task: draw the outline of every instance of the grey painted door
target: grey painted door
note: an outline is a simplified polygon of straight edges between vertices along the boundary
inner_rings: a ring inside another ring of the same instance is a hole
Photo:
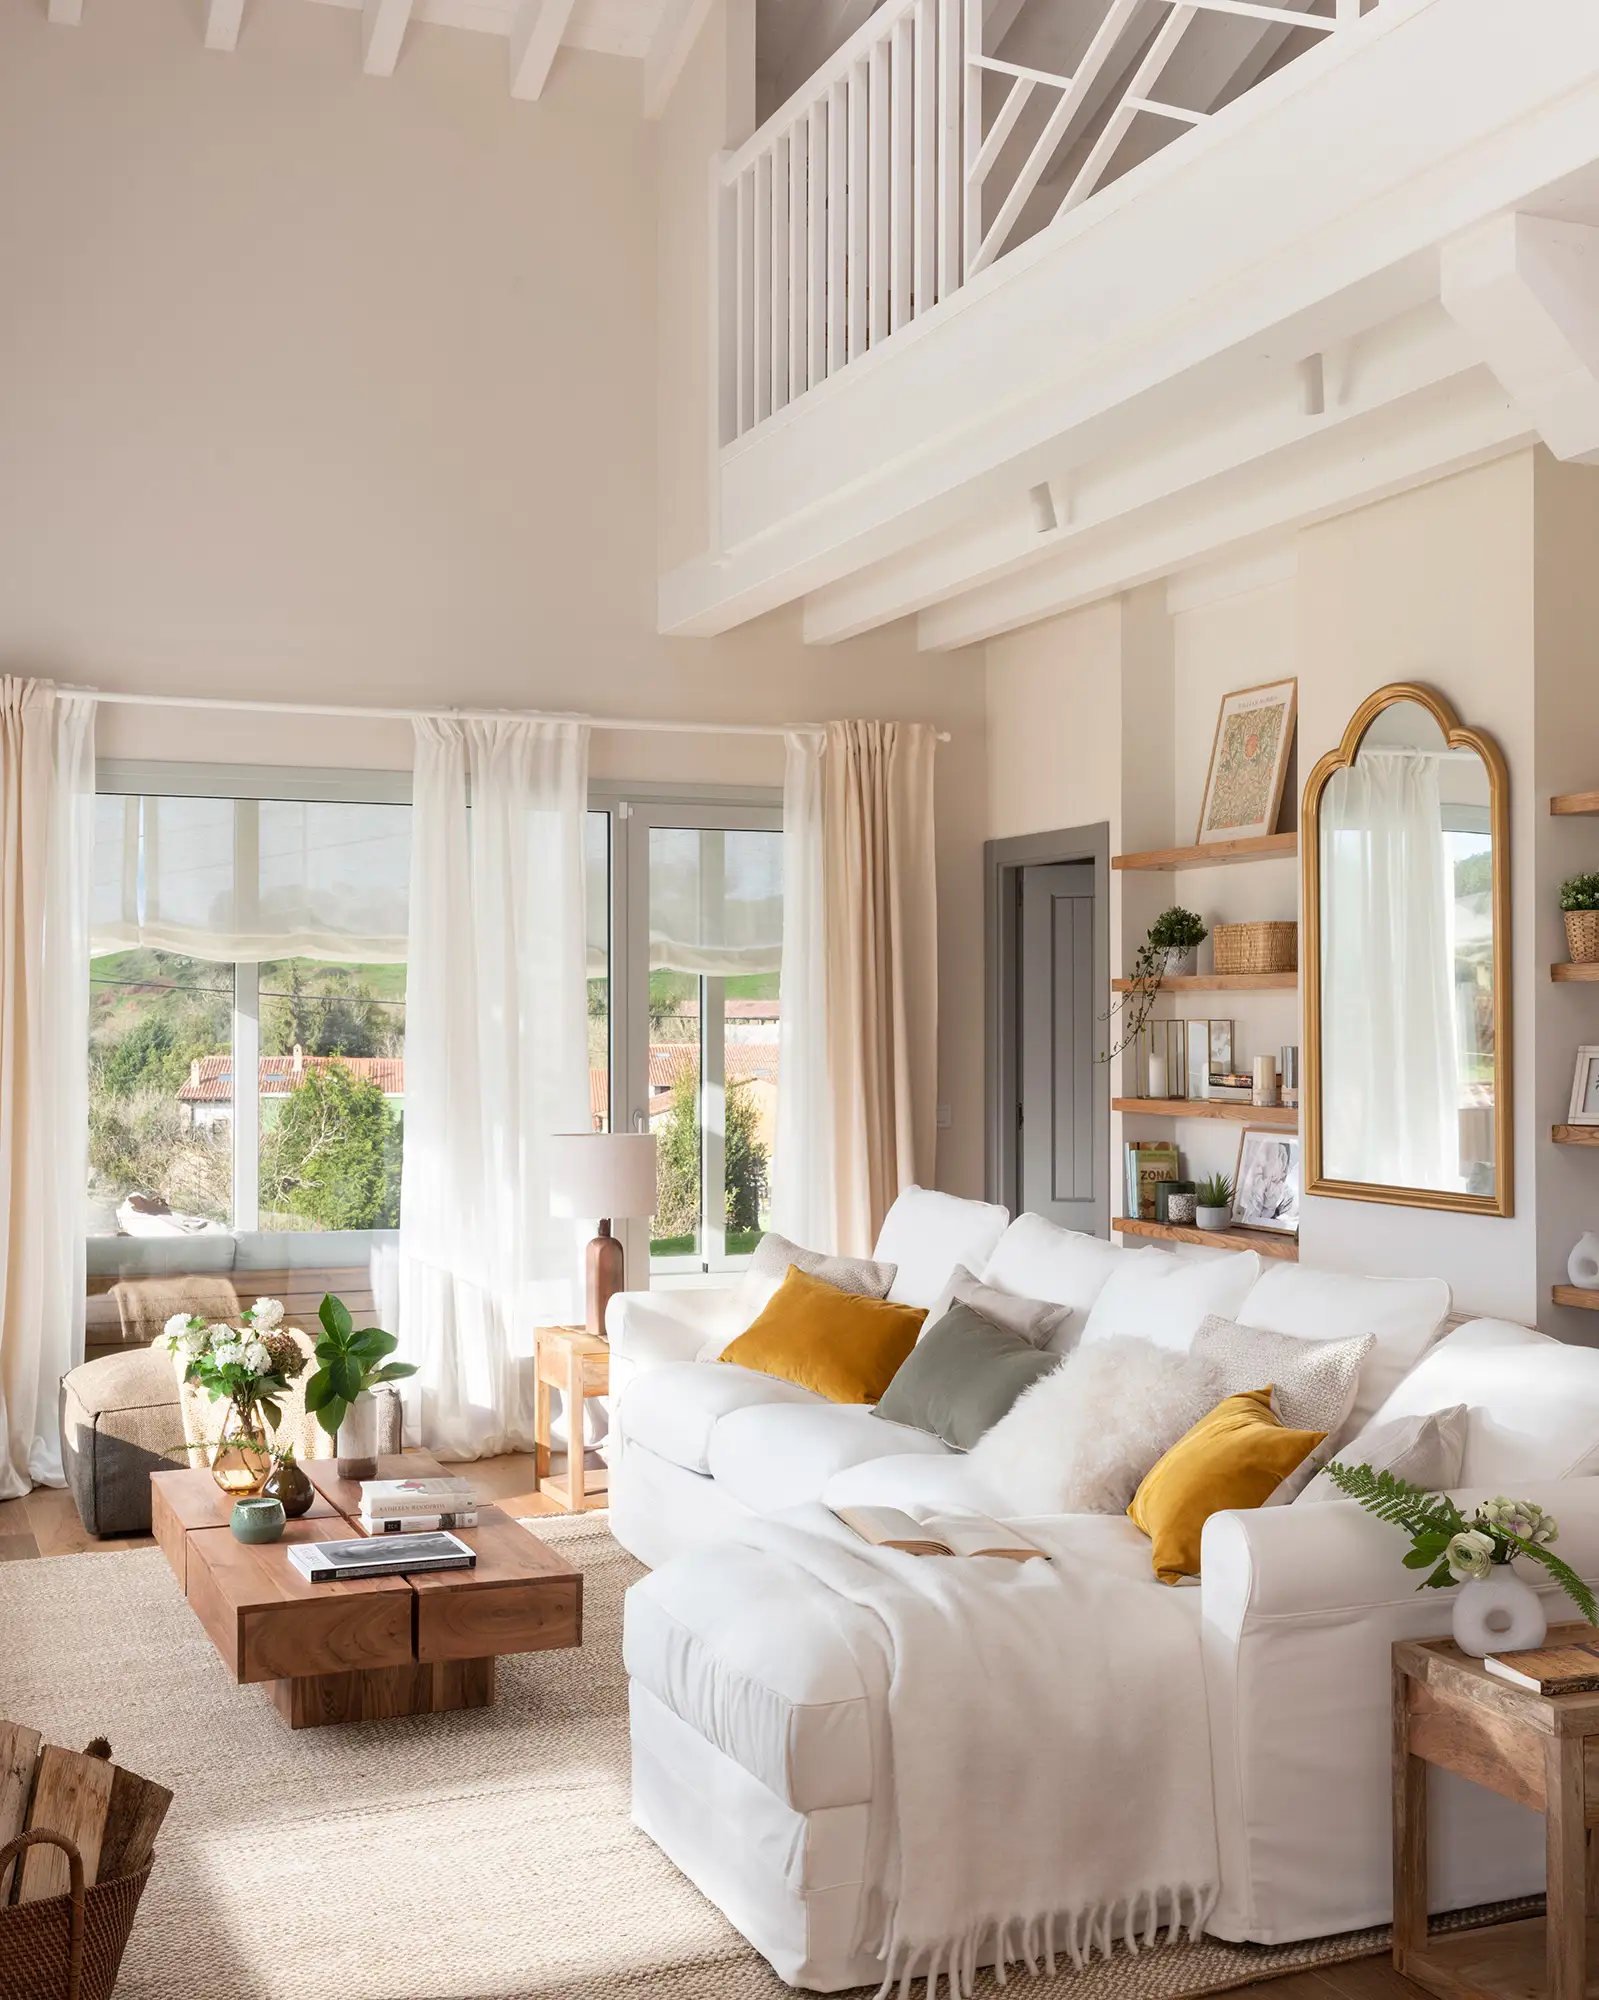
[[[1094,871],[1091,864],[1028,866],[1021,870],[1018,933],[1019,1048],[1017,1065],[1019,1142],[1018,1211],[1033,1211],[1064,1227],[1093,1233],[1097,1227],[1094,1098]]]

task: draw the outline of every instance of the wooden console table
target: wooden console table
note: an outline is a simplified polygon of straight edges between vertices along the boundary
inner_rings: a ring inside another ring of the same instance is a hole
[[[608,1507],[608,1472],[587,1470],[584,1443],[584,1399],[609,1393],[609,1347],[607,1342],[573,1326],[548,1326],[536,1330],[535,1478],[541,1487],[547,1486],[570,1513]],[[565,1398],[568,1430],[568,1471],[564,1478],[551,1477],[551,1389],[559,1390]]]
[[[1599,1908],[1599,1850],[1589,1830],[1599,1825],[1599,1694],[1540,1696],[1493,1675],[1449,1640],[1401,1641],[1394,1645],[1393,1961],[1396,1971],[1445,2000],[1589,2000],[1589,1912]],[[1451,1771],[1546,1816],[1547,1916],[1428,1938],[1427,1789],[1430,1766]],[[1547,1643],[1594,1635],[1588,1626],[1551,1627]]]

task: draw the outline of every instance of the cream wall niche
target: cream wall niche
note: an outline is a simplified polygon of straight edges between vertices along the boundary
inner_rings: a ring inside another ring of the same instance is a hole
[[[510,99],[502,40],[412,25],[392,80],[361,74],[359,13],[292,0],[252,0],[236,54],[206,52],[192,0],[115,0],[67,31],[21,0],[0,6],[0,184],[15,196],[0,206],[0,669],[110,687],[355,702],[510,705],[712,720],[792,721],[856,715],[929,719],[954,733],[939,757],[941,1097],[954,1121],[940,1136],[940,1184],[972,1194],[981,1188],[981,843],[985,830],[984,696],[980,661],[920,655],[903,627],[830,650],[803,647],[796,612],[775,615],[716,642],[662,640],[655,632],[658,431],[671,384],[657,380],[656,260],[663,224],[655,132],[641,119],[639,66],[563,49],[540,102]],[[106,709],[103,754],[390,766],[410,761],[404,725]],[[597,774],[694,782],[779,783],[780,744],[723,737],[597,736]]]

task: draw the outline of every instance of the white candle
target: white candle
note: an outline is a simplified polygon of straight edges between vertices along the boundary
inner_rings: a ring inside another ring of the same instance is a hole
[[[1254,1076],[1253,1103],[1259,1107],[1275,1106],[1279,1101],[1278,1081],[1276,1059],[1270,1055],[1260,1055],[1254,1059]]]

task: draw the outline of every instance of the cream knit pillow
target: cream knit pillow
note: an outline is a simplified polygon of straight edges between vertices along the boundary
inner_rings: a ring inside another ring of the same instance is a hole
[[[1288,1429],[1324,1431],[1325,1439],[1280,1486],[1266,1504],[1284,1504],[1296,1498],[1334,1454],[1357,1398],[1361,1364],[1376,1344],[1373,1333],[1324,1342],[1250,1328],[1216,1315],[1202,1322],[1190,1350],[1195,1358],[1211,1365],[1228,1396],[1272,1386],[1272,1408]]]

